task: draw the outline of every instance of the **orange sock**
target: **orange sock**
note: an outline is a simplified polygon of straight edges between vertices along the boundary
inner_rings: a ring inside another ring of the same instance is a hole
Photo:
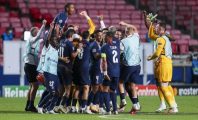
[[[159,86],[157,87],[158,91],[158,97],[159,95],[160,102],[165,102],[164,96],[162,91]]]
[[[175,107],[176,103],[175,103],[175,98],[174,98],[174,95],[172,94],[173,92],[172,89],[171,90],[169,86],[161,86],[160,88],[161,88],[162,91],[165,99],[166,100],[170,107]],[[171,88],[172,88],[172,87]]]

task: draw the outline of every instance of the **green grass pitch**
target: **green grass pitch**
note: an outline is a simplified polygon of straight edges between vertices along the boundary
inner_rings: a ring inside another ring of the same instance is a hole
[[[174,115],[168,115],[164,113],[156,113],[154,112],[156,108],[157,108],[159,104],[159,100],[158,97],[140,97],[140,101],[142,108],[141,112],[137,113],[136,115],[132,115],[128,114],[129,109],[130,110],[131,106],[131,102],[127,99],[128,102],[127,107],[124,113],[121,113],[118,115],[105,116],[96,114],[95,115],[79,114],[70,114],[72,113],[66,114],[62,114],[54,115],[44,114],[44,115],[33,113],[28,112],[24,112],[24,107],[26,100],[25,98],[0,98],[0,120],[198,120],[198,96],[178,96],[176,98],[179,108],[179,113]]]

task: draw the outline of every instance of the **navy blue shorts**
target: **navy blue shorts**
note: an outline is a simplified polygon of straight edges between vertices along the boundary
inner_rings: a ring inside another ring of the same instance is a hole
[[[114,91],[118,88],[119,78],[120,77],[110,77],[111,81],[107,80],[104,79],[103,84],[105,86],[109,86],[112,91]]]
[[[126,66],[122,65],[121,68],[121,74],[120,79],[124,81],[126,83],[127,82],[138,83],[138,82],[140,79],[140,69],[141,69],[140,65],[134,66]]]
[[[57,93],[58,92],[59,84],[60,86],[59,80],[57,75],[54,75],[47,72],[44,72],[45,82],[46,87],[49,92],[52,93]]]
[[[102,73],[98,73],[90,72],[90,77],[92,86],[93,85],[97,85],[102,84],[103,80],[103,76]]]
[[[73,83],[78,86],[89,85],[91,84],[91,82],[89,78],[89,70],[85,70],[75,69],[73,72]]]
[[[72,78],[73,80],[72,76],[73,72],[71,67],[61,64],[58,64],[57,70],[59,81],[60,79],[60,84],[65,85],[71,85],[72,83]]]

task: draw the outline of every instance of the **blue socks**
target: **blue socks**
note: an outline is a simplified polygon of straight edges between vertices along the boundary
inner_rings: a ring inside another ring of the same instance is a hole
[[[117,102],[116,93],[114,92],[110,92],[110,96],[112,101],[113,107],[113,111],[117,111]]]
[[[106,111],[109,112],[110,112],[110,96],[108,92],[103,92],[104,97],[103,95],[104,98],[104,102],[106,107]]]
[[[120,96],[121,101],[122,100],[125,99],[125,93],[121,93]]]
[[[81,107],[84,108],[85,108],[87,104],[87,100],[82,100],[82,102]]]
[[[88,106],[93,102],[95,94],[91,91],[88,98],[87,106]]]
[[[99,103],[99,99],[100,93],[99,91],[97,92],[96,93],[93,100],[93,104],[95,105]]]
[[[100,92],[99,97],[99,107],[102,108],[104,103],[104,97],[103,92]]]

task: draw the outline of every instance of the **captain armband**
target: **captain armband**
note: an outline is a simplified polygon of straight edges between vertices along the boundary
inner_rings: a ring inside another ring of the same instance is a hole
[[[105,53],[101,53],[101,58],[106,58],[106,54]]]

